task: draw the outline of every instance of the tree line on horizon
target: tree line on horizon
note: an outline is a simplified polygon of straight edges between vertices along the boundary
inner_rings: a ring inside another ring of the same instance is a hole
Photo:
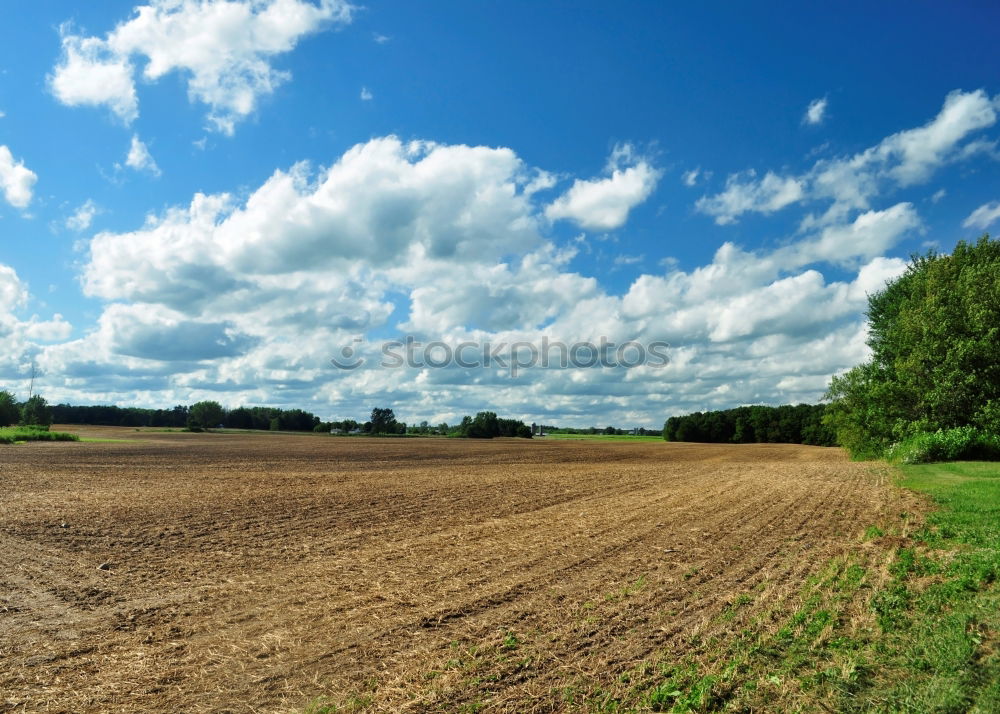
[[[795,405],[771,406],[759,405],[738,407],[733,409],[693,413],[688,415],[671,417],[666,420],[662,433],[665,441],[715,443],[791,443],[824,446],[836,446],[836,436],[833,430],[823,422],[826,405]]]
[[[362,422],[352,419],[326,421],[306,410],[256,406],[227,409],[217,402],[209,400],[189,405],[178,405],[170,409],[156,409],[110,405],[81,406],[65,404],[49,405],[43,397],[36,395],[23,404],[19,403],[9,391],[0,391],[0,427],[14,424],[48,426],[53,423],[127,427],[175,428],[201,431],[219,428],[234,429],[380,435],[437,435],[473,438],[514,437],[531,438],[533,429],[520,420],[500,418],[492,411],[480,411],[474,417],[466,416],[458,425],[450,426],[445,422],[432,427],[425,421],[413,426],[397,420],[391,408],[374,407],[368,421]]]
[[[44,398],[39,395],[33,395],[23,403],[19,403],[11,392],[4,390],[0,390],[0,427],[6,427],[14,425],[33,427],[48,428],[53,422],[52,411]]]

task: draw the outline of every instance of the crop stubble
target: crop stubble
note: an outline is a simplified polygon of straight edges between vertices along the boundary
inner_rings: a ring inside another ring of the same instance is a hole
[[[298,711],[320,694],[340,703],[355,695],[373,711],[452,711],[471,697],[499,711],[558,711],[569,706],[559,692],[580,682],[612,685],[621,672],[666,652],[683,655],[693,634],[718,630],[720,611],[739,594],[753,591],[772,610],[794,595],[807,577],[866,528],[914,505],[869,464],[850,463],[839,450],[785,445],[718,445],[500,440],[326,438],[288,435],[137,433],[127,430],[73,428],[77,433],[135,439],[128,443],[41,443],[3,449],[0,470],[0,711],[136,711],[204,712]],[[470,683],[456,663],[470,647],[525,659],[493,680]]]

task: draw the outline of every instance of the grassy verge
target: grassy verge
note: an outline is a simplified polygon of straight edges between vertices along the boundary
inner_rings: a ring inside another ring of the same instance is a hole
[[[885,635],[879,651],[885,671],[881,691],[871,697],[872,708],[882,711],[945,712],[1000,712],[1000,591],[996,583],[1000,570],[1000,463],[958,462],[903,467],[904,486],[930,495],[941,508],[928,516],[926,527],[914,535],[914,546],[899,549],[893,569],[893,580],[872,602]]]
[[[24,427],[14,427],[12,428],[0,428],[0,444],[11,444],[34,441],[79,441],[79,437],[73,434],[62,432],[53,432],[41,429],[35,429]]]

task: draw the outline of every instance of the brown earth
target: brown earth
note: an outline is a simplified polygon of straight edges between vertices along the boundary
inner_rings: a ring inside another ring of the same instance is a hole
[[[612,686],[623,672],[651,658],[685,654],[694,636],[719,629],[719,613],[743,592],[772,609],[797,594],[808,576],[858,541],[863,529],[913,505],[871,464],[851,463],[840,450],[786,445],[714,445],[504,440],[376,439],[256,434],[192,434],[67,427],[80,435],[129,439],[118,443],[33,443],[0,450],[0,712],[229,712],[302,711],[320,695],[337,704],[377,711],[559,711],[574,708],[566,692],[583,682]],[[494,676],[471,680],[461,672],[462,663],[487,653],[501,663]]]

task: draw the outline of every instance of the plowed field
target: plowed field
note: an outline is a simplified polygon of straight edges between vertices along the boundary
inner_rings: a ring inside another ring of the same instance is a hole
[[[811,574],[858,541],[865,528],[913,505],[870,465],[849,462],[840,450],[780,445],[733,446],[521,440],[373,439],[257,434],[182,434],[67,427],[80,435],[129,439],[119,443],[38,443],[0,448],[0,711],[61,712],[200,712],[303,711],[317,696],[347,708],[388,711],[561,711],[575,708],[573,691],[618,687],[621,673],[656,657],[685,655],[699,636],[726,636],[726,611],[742,593],[753,593],[752,607],[779,615]]]

